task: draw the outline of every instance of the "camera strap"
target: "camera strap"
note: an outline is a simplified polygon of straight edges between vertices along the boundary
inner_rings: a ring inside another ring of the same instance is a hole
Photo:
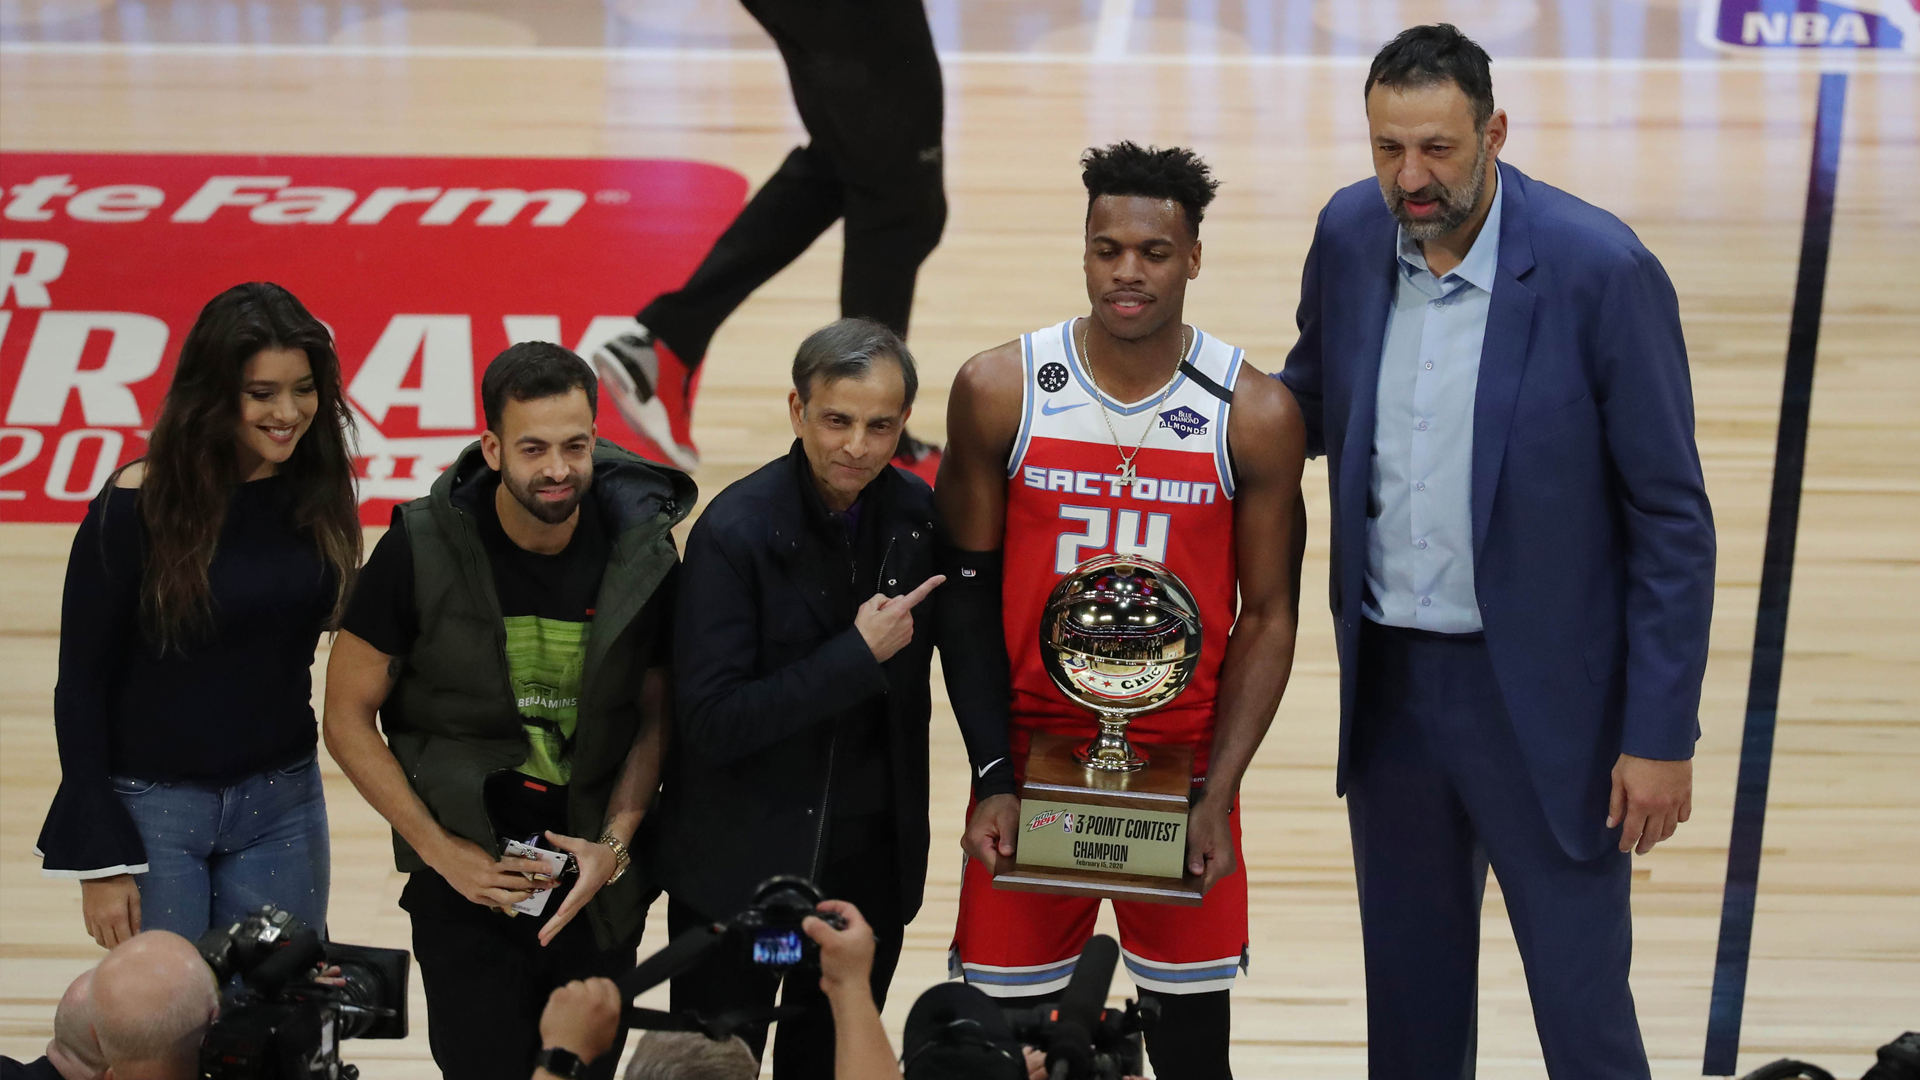
[[[724,1041],[744,1029],[761,1026],[780,1020],[795,1018],[805,1014],[805,1007],[782,1005],[724,1011],[710,1018],[694,1011],[671,1012],[630,1007],[623,1013],[623,1022],[629,1027],[643,1030],[698,1032],[715,1041]]]

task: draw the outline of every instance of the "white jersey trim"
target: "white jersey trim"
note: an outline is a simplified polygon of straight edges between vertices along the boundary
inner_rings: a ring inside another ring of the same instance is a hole
[[[1024,333],[1020,339],[1023,370],[1022,391],[1023,395],[1022,420],[1013,450],[1007,464],[1007,474],[1009,478],[1016,476],[1027,449],[1033,427],[1033,413],[1035,401],[1035,374],[1032,333]]]
[[[1215,437],[1215,462],[1223,493],[1228,500],[1235,496],[1234,471],[1228,433],[1230,401],[1223,400],[1218,403]],[[1244,350],[1235,348],[1222,384],[1231,396],[1235,388],[1242,365]]]

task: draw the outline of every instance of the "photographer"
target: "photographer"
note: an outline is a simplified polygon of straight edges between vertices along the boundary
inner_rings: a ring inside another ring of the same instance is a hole
[[[0,1058],[0,1080],[192,1080],[199,1075],[198,1046],[220,1009],[215,977],[192,943],[172,932],[156,930],[137,934],[116,946],[96,968],[75,980],[62,997],[55,1016],[55,1037],[45,1056],[25,1065]]]
[[[56,1006],[53,1037],[47,1045],[44,1056],[24,1065],[10,1058],[0,1057],[0,1080],[101,1080],[106,1066],[94,1028],[91,994],[92,969],[88,969],[73,980]]]

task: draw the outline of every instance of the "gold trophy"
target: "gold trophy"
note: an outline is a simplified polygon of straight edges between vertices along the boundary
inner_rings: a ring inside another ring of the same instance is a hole
[[[1186,688],[1201,657],[1202,629],[1196,602],[1181,580],[1162,564],[1134,556],[1105,554],[1082,563],[1056,585],[1042,614],[1038,643],[1047,672],[1063,694],[1098,715],[1099,732],[1089,744],[1068,736],[1034,734],[1024,764],[1016,855],[997,860],[995,887],[1191,905],[1201,903],[1197,877],[1185,873],[1186,832],[1193,757],[1188,747],[1157,747],[1149,754],[1130,744],[1126,728],[1133,717],[1168,704]]]

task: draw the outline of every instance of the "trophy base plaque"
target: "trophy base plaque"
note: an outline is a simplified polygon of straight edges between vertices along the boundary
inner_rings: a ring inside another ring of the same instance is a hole
[[[1148,765],[1134,772],[1099,771],[1075,760],[1085,738],[1036,733],[1032,738],[1019,794],[1021,804],[1014,857],[998,857],[993,876],[995,888],[1193,906],[1201,905],[1200,878],[1186,873],[1185,865],[1193,754],[1185,747],[1154,746],[1147,752]]]

